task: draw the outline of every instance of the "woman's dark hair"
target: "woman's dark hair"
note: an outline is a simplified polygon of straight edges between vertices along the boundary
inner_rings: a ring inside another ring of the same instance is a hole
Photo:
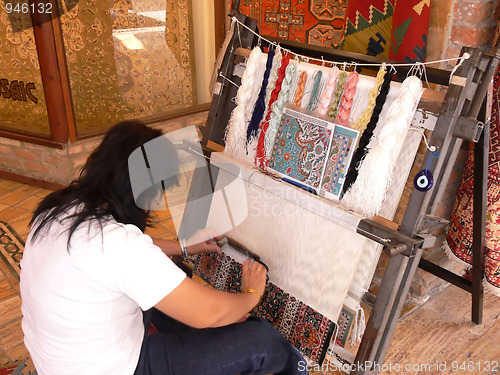
[[[106,133],[101,143],[89,156],[77,179],[66,188],[53,192],[43,199],[35,211],[29,225],[35,225],[32,239],[33,243],[45,227],[47,229],[54,220],[63,218],[72,220],[69,230],[68,247],[72,236],[76,229],[83,223],[90,220],[96,220],[101,224],[112,216],[118,223],[127,224],[133,224],[142,230],[151,225],[150,212],[136,205],[132,189],[129,170],[129,157],[131,153],[149,141],[162,136],[162,131],[148,127],[141,122],[136,120],[119,122]],[[171,158],[164,163],[175,163],[175,168],[178,168],[177,154],[168,140],[164,139],[163,143],[171,146],[167,154]],[[74,213],[66,216],[69,210],[76,208]]]

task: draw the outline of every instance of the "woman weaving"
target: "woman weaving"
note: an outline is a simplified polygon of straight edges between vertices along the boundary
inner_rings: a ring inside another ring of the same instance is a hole
[[[260,302],[266,282],[266,269],[257,263],[244,262],[242,276],[242,293],[227,293],[204,287],[189,278],[170,260],[169,256],[220,250],[209,231],[196,234],[190,246],[174,241],[152,239],[143,232],[151,223],[149,210],[138,208],[132,192],[128,161],[129,155],[146,143],[161,136],[161,132],[133,120],[118,124],[109,130],[102,142],[89,157],[78,179],[65,188],[48,195],[34,212],[22,262],[21,283],[23,326],[26,346],[40,375],[77,374],[136,375],[175,374],[193,375],[210,374],[299,374],[298,363],[304,359],[268,322],[252,317],[241,323],[236,323]],[[179,164],[176,153],[169,141],[164,138],[165,146],[170,148],[168,163]],[[150,320],[160,333],[147,335]]]

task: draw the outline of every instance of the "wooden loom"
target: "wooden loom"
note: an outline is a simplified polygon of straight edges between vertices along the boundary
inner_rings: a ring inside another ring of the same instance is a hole
[[[468,52],[471,57],[463,62],[450,81],[450,72],[427,67],[427,78],[429,82],[449,87],[445,93],[427,90],[422,97],[419,107],[424,115],[420,120],[429,123],[434,130],[429,143],[436,147],[441,157],[432,159],[431,154],[428,150],[423,162],[434,175],[435,183],[433,188],[424,193],[414,189],[400,226],[364,218],[357,222],[356,232],[384,246],[384,252],[390,256],[377,296],[365,292],[362,300],[372,306],[372,311],[354,363],[373,363],[372,368],[360,366],[353,374],[378,374],[374,365],[383,363],[402,308],[413,278],[419,267],[471,293],[472,297],[472,321],[479,325],[482,321],[482,307],[483,293],[481,263],[481,256],[485,243],[486,196],[489,136],[486,95],[500,58],[498,46],[489,53],[484,53],[472,48],[464,48],[462,53]],[[435,215],[459,151],[464,141],[475,142],[474,228],[472,282],[422,258],[423,249],[433,246],[436,238],[431,234],[437,229],[446,226],[448,221]],[[225,131],[235,104],[231,99],[236,96],[237,87],[228,82],[226,78],[239,85],[242,80],[233,72],[237,63],[242,62],[259,40],[252,32],[242,29],[237,34],[230,35],[220,55],[212,102],[203,136],[202,147],[207,155],[223,149]],[[269,38],[283,47],[299,54],[329,61],[367,63],[382,63],[380,59],[293,42]],[[234,16],[251,29],[256,31],[256,21],[235,11]],[[405,78],[409,67],[397,67],[397,76]]]

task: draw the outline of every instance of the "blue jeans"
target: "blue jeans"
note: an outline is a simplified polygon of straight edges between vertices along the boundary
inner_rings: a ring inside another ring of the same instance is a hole
[[[152,309],[145,313],[145,324],[151,321],[160,333],[145,336],[137,368],[134,375],[214,375],[257,374],[307,375],[308,371],[299,371],[299,361],[305,361],[301,354],[269,323],[263,319],[251,317],[244,322],[217,328],[195,329],[174,320],[156,310]]]

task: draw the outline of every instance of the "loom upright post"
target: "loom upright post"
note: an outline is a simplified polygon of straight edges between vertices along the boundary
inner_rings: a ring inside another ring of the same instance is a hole
[[[480,139],[474,148],[474,191],[473,214],[473,242],[472,246],[473,250],[472,285],[472,321],[477,324],[482,324],[483,302],[483,274],[482,269],[485,245],[486,227],[487,195],[488,164],[489,148],[489,124],[486,124]]]

